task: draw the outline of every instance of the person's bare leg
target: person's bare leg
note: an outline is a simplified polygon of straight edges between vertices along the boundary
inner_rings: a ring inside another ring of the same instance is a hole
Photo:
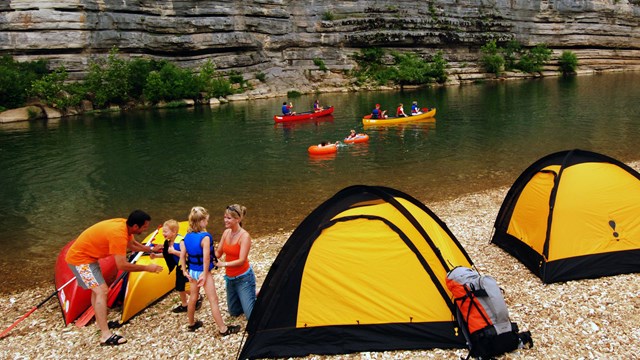
[[[227,331],[227,327],[223,321],[219,307],[219,303],[213,277],[210,273],[206,275],[209,277],[206,282],[205,289],[205,293],[208,299],[210,306],[211,312],[220,332],[223,333]]]
[[[190,295],[187,304],[187,312],[189,324],[190,326],[195,324],[195,320],[196,302],[198,298],[199,289],[196,281],[190,279]]]
[[[101,332],[101,342],[106,341],[112,334],[108,326],[107,317],[107,297],[109,289],[105,283],[91,289],[91,302],[95,312],[96,324]]]
[[[188,306],[187,299],[187,292],[185,291],[180,291],[179,294],[180,299],[181,303],[182,306],[186,307]]]

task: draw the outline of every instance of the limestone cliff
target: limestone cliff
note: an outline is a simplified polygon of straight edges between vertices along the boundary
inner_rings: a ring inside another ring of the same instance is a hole
[[[249,97],[261,97],[268,93],[281,93],[291,89],[344,89],[350,87],[342,72],[355,66],[350,56],[361,48],[374,46],[415,52],[428,56],[441,48],[450,64],[449,77],[452,83],[488,77],[476,64],[480,46],[490,39],[504,40],[515,39],[528,46],[544,43],[554,51],[554,60],[564,50],[571,50],[578,56],[581,72],[620,70],[640,70],[640,0],[526,0],[350,1],[313,0],[309,1],[265,0],[219,1],[197,0],[4,0],[0,2],[0,55],[9,54],[20,60],[49,59],[53,68],[62,63],[75,78],[81,78],[92,56],[105,56],[114,45],[123,55],[165,58],[191,68],[211,58],[220,71],[237,70],[250,80],[259,72],[266,74],[266,84],[259,84]],[[322,59],[330,71],[319,71],[313,58]],[[556,67],[549,65],[549,73],[555,72]]]

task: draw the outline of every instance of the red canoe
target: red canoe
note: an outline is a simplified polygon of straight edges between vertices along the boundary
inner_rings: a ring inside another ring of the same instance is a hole
[[[75,240],[71,240],[67,245],[65,245],[58,256],[55,266],[55,285],[56,289],[62,288],[58,293],[58,299],[60,303],[65,324],[67,325],[73,322],[91,306],[91,290],[81,288],[77,283],[73,274],[66,263],[65,258],[68,250]],[[110,256],[99,261],[105,282],[109,285],[114,281],[117,275],[117,269],[114,257]]]
[[[309,119],[316,118],[332,114],[334,110],[333,106],[325,109],[317,112],[312,112],[298,113],[295,115],[286,115],[288,116],[280,115],[274,115],[274,120],[276,123],[303,120]]]

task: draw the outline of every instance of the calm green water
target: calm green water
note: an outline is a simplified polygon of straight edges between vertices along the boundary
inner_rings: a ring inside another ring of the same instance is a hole
[[[229,203],[241,203],[249,208],[245,226],[255,236],[294,229],[311,210],[342,188],[354,184],[386,185],[406,192],[427,203],[473,191],[512,184],[516,177],[535,160],[554,151],[579,148],[600,152],[627,162],[640,159],[637,142],[640,136],[640,72],[579,77],[572,79],[549,79],[505,82],[404,92],[384,92],[319,94],[320,103],[337,107],[333,115],[320,120],[275,125],[272,118],[285,98],[226,104],[220,107],[91,115],[54,121],[0,125],[0,246],[0,272],[13,275],[20,268],[20,276],[5,277],[4,292],[52,281],[54,261],[60,248],[89,225],[109,217],[125,217],[132,209],[141,208],[152,214],[154,226],[169,218],[185,219],[192,205],[204,205],[211,213],[210,229],[217,238],[223,229],[222,212]],[[408,109],[415,98],[422,106],[437,107],[436,122],[362,129],[361,118],[378,102],[392,113],[400,101]],[[323,140],[342,140],[352,128],[370,134],[370,143],[342,146],[335,157],[317,158],[308,156],[307,147]],[[292,99],[297,111],[309,110],[315,97]]]

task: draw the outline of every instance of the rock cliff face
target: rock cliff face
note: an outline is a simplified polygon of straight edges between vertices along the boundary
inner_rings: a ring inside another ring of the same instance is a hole
[[[74,78],[81,78],[92,57],[106,55],[114,45],[125,56],[146,56],[166,59],[194,68],[210,58],[220,71],[237,70],[250,80],[258,73],[266,74],[266,84],[259,84],[248,97],[261,97],[268,93],[282,93],[292,89],[344,89],[350,87],[343,71],[355,66],[350,56],[364,47],[378,47],[415,52],[428,57],[438,50],[443,50],[450,65],[449,78],[453,83],[488,77],[476,64],[480,47],[490,39],[503,40],[515,39],[527,46],[544,43],[552,50],[554,60],[564,50],[571,50],[578,56],[581,72],[621,70],[640,70],[640,0],[530,0],[346,1],[313,0],[305,1],[273,0],[212,1],[204,0],[1,0],[0,5],[0,55],[9,54],[20,60],[49,59],[52,67],[63,64]],[[319,71],[314,58],[322,59],[330,71]],[[555,72],[556,66],[548,66],[549,73]]]

